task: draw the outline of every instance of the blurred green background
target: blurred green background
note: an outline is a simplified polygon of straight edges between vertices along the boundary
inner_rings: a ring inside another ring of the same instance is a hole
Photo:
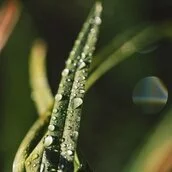
[[[171,68],[172,44],[169,40],[165,39],[156,43],[156,50],[146,53],[138,52],[133,56],[111,70],[104,76],[91,88],[86,96],[82,117],[79,144],[83,154],[96,172],[121,172],[129,161],[136,149],[140,148],[149,132],[158,124],[171,106],[171,93],[172,89]],[[31,98],[31,91],[29,83],[28,64],[29,53],[33,42],[36,38],[42,38],[48,43],[47,65],[49,82],[51,86],[53,94],[56,92],[60,78],[60,73],[63,68],[74,41],[90,9],[94,2],[93,0],[36,0],[30,0],[28,1],[22,1],[23,9],[21,16],[14,30],[0,56],[0,171],[5,172],[10,172],[12,168],[12,162],[18,147],[26,133],[37,117],[36,109]],[[164,21],[172,20],[172,0],[104,0],[103,4],[104,8],[103,17],[103,22],[101,27],[100,38],[97,47],[97,51],[104,47],[115,37],[119,34],[136,26],[145,23],[158,23]],[[135,86],[140,79],[151,75],[156,76],[163,80],[169,92],[169,98],[166,107],[159,113],[151,115],[145,114],[132,103],[132,93]]]

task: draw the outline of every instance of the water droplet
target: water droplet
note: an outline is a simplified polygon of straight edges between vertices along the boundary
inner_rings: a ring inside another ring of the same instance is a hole
[[[56,171],[58,172],[64,172],[60,169],[58,170]]]
[[[85,90],[80,90],[81,95],[82,94],[85,93]]]
[[[34,154],[33,157],[33,159],[36,159],[40,156],[38,154]]]
[[[83,101],[81,98],[74,98],[73,103],[74,109],[75,109],[82,105]]]
[[[81,62],[83,63],[80,63],[79,68],[80,69],[85,68],[83,67],[87,67],[86,66],[85,62]]]
[[[71,62],[72,62],[69,58],[66,62],[67,65],[71,64]],[[71,51],[71,56],[73,54]]]
[[[69,156],[73,155],[73,151],[69,150],[67,152]]]
[[[54,117],[53,115],[52,120],[54,120],[55,122],[56,118],[55,115]]]
[[[50,131],[54,131],[55,130],[55,126],[53,125],[49,125],[48,128]]]
[[[56,149],[54,149],[54,152],[58,152],[58,150]]]
[[[53,140],[52,136],[47,136],[45,139],[44,144],[46,147],[50,146],[53,142]]]
[[[67,68],[63,70],[62,75],[63,76],[67,76],[69,73],[69,68],[68,70]]]
[[[72,79],[67,79],[68,82],[72,81],[70,80]]]
[[[53,113],[57,113],[57,109],[53,109]]]
[[[100,25],[101,23],[101,18],[99,17],[95,17],[95,24]]]
[[[138,82],[134,89],[133,94],[133,102],[141,108],[143,112],[149,114],[153,114],[157,113],[162,110],[162,108],[166,105],[168,97],[168,92],[166,88],[160,79],[156,77],[152,76],[148,77],[147,77]]]
[[[63,94],[57,94],[55,97],[56,100],[59,101],[61,100],[63,96],[61,95]]]

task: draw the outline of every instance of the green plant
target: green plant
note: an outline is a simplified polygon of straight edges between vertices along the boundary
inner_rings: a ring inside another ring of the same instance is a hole
[[[17,172],[22,171],[59,171],[77,171],[84,167],[79,162],[76,151],[81,114],[81,109],[85,92],[85,85],[88,74],[89,67],[92,60],[92,54],[95,48],[95,44],[97,40],[98,29],[101,22],[100,15],[102,10],[101,3],[97,2],[93,8],[77,39],[68,59],[66,63],[66,67],[62,73],[62,77],[57,94],[56,95],[50,121],[47,119],[51,116],[46,112],[53,101],[45,76],[44,69],[39,69],[40,71],[33,70],[38,68],[34,66],[34,65],[38,65],[35,61],[37,57],[33,53],[33,69],[31,69],[33,92],[38,108],[39,113],[41,114],[39,119],[29,132],[21,145],[14,161],[13,170]],[[40,60],[38,61],[40,62],[44,61],[44,58]],[[34,76],[36,72],[40,76]],[[49,123],[47,131],[47,123],[47,122]],[[41,100],[45,100],[45,103]]]
[[[121,42],[115,39],[99,53],[95,54],[95,59],[91,68],[87,83],[86,80],[92,54],[93,48],[97,38],[96,37],[98,26],[101,21],[99,17],[99,14],[101,10],[100,3],[96,3],[96,9],[92,11],[86,23],[75,44],[74,49],[71,53],[67,62],[66,67],[62,73],[62,80],[59,86],[58,94],[55,99],[55,103],[48,84],[44,67],[45,53],[41,51],[45,49],[45,47],[37,47],[42,43],[36,43],[36,52],[39,48],[38,54],[35,54],[35,50],[33,49],[30,74],[31,76],[31,83],[33,91],[32,95],[35,101],[39,115],[39,119],[35,123],[23,141],[15,158],[13,171],[19,172],[28,171],[37,171],[41,170],[49,171],[49,169],[57,169],[67,171],[73,171],[83,170],[88,171],[88,166],[85,162],[81,163],[79,162],[76,151],[79,126],[80,122],[81,109],[83,102],[83,97],[85,93],[98,79],[114,66],[131,56],[140,49],[142,49],[148,45],[153,43],[165,37],[166,36],[171,37],[171,33],[166,28],[166,23],[161,26],[157,25],[149,25],[144,27],[144,29],[133,30],[131,36],[127,35],[125,39]],[[56,140],[55,144],[52,144],[52,138]],[[71,145],[69,150],[65,145]],[[71,139],[73,132],[76,135]],[[75,99],[75,94],[80,96]],[[47,152],[51,154],[47,157]],[[91,56],[87,57],[91,52]],[[86,83],[86,90],[84,88]],[[50,137],[49,135],[53,136],[54,138]],[[80,78],[84,78],[81,81]],[[52,106],[54,102],[54,108]]]

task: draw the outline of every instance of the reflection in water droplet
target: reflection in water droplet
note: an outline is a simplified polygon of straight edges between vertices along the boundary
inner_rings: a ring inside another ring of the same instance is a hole
[[[74,98],[73,103],[74,109],[75,109],[80,106],[82,105],[83,101],[81,98]]]
[[[47,136],[45,139],[44,144],[46,147],[50,146],[53,142],[53,140],[52,136]]]
[[[150,114],[157,113],[162,110],[162,109],[165,105],[167,102],[168,96],[168,92],[161,80],[159,78],[152,76],[148,77],[147,77],[138,82],[134,89],[133,94],[133,102],[137,105],[139,105],[145,114],[146,113]]]

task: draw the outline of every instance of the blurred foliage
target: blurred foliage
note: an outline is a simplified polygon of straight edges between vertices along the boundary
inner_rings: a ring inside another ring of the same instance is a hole
[[[148,53],[142,53],[139,51],[110,71],[90,89],[86,97],[81,124],[81,130],[79,144],[83,153],[95,171],[100,172],[109,171],[107,172],[123,171],[124,167],[134,155],[136,149],[140,151],[149,133],[154,131],[155,126],[161,121],[171,107],[171,101],[172,82],[170,74],[171,72],[171,52],[172,44],[169,39],[164,39],[155,43],[156,49]],[[77,34],[91,7],[94,1],[89,0],[85,1],[75,0],[70,1],[48,0],[31,0],[27,1],[22,1],[23,10],[20,18],[14,30],[0,56],[0,133],[1,137],[0,148],[0,171],[10,172],[12,168],[12,162],[16,151],[22,139],[37,116],[36,111],[30,96],[31,90],[29,85],[28,64],[28,60],[30,49],[35,38],[41,37],[46,41],[48,46],[47,63],[49,82],[54,93],[56,92],[60,78],[60,73],[64,66],[64,62],[72,46]],[[120,34],[139,25],[146,24],[160,24],[163,22],[170,21],[172,17],[172,2],[169,0],[143,0],[104,0],[104,4],[103,23],[101,28],[100,37],[97,48],[99,50]],[[139,80],[149,75],[154,75],[160,77],[167,86],[169,94],[168,104],[162,112],[154,115],[146,115],[136,108],[132,102],[132,92],[134,87]]]

